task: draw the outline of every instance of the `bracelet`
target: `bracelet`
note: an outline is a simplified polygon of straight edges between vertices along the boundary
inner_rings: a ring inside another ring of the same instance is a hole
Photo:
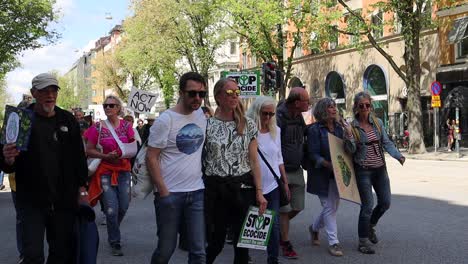
[[[84,191],[82,192],[80,192],[80,196],[88,196],[88,192]]]

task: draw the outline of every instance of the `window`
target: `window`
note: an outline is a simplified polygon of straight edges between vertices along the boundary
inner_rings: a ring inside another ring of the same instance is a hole
[[[251,55],[251,68],[253,68],[257,66],[257,60],[256,55]]]
[[[345,22],[347,26],[347,31],[351,33],[353,33],[356,35],[349,35],[349,44],[356,44],[359,42],[360,36],[361,21],[355,16],[350,13],[348,13],[345,17]],[[359,16],[361,16],[362,9],[356,9],[352,11]]]
[[[468,36],[465,32],[465,38],[460,41],[456,46],[456,59],[468,58]]]
[[[231,55],[235,55],[237,52],[237,43],[235,42],[230,42],[230,53]]]
[[[310,9],[311,7],[311,14],[315,16],[319,14],[318,13],[320,8],[320,0],[311,0]]]
[[[96,94],[96,90],[93,89],[92,92],[92,96],[95,97],[97,93]]]
[[[345,87],[344,82],[340,74],[335,71],[332,71],[327,75],[325,83],[326,88],[325,86],[326,95],[331,98],[334,99],[336,104],[339,111],[342,115],[345,110],[346,107],[345,102],[345,94],[344,89]]]
[[[248,53],[244,52],[242,54],[242,69],[246,69],[247,67],[247,54]]]
[[[294,51],[293,58],[298,58],[303,56],[304,54],[303,55],[303,50],[302,43],[299,41]]]
[[[374,38],[378,39],[382,37],[383,37],[383,13],[381,12],[376,13],[378,14],[373,15],[371,19],[372,23],[372,34],[374,37]]]
[[[376,116],[380,118],[384,123],[386,128],[388,124],[388,107],[387,84],[386,77],[384,72],[380,66],[374,65],[370,65],[364,73],[364,90],[369,92],[373,99],[373,105]]]
[[[336,49],[338,45],[339,34],[337,30],[335,24],[334,26],[330,26],[330,34],[329,49],[332,50]]]
[[[402,25],[401,21],[396,13],[394,15],[394,26],[393,24],[394,29],[394,33],[396,34],[400,34],[402,30]]]

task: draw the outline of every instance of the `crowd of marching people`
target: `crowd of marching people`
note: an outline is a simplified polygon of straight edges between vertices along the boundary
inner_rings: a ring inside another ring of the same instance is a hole
[[[181,76],[179,82],[179,100],[175,106],[165,111],[157,118],[149,115],[147,125],[139,118],[134,129],[134,116],[124,116],[124,105],[118,96],[108,95],[102,104],[107,119],[94,123],[85,119],[81,110],[71,113],[55,105],[60,89],[57,79],[53,75],[45,73],[34,77],[30,91],[36,102],[18,106],[33,112],[34,118],[27,150],[18,151],[15,142],[2,145],[0,156],[0,170],[13,176],[12,196],[16,211],[17,248],[19,253],[19,263],[44,263],[44,234],[48,245],[47,264],[96,263],[98,240],[93,207],[99,204],[105,219],[108,242],[112,256],[123,256],[126,249],[122,246],[121,227],[132,197],[132,166],[140,161],[138,151],[147,151],[143,158],[152,186],[157,232],[157,244],[151,256],[151,264],[168,264],[179,242],[188,252],[188,263],[215,263],[217,256],[222,252],[227,236],[231,238],[234,251],[233,264],[250,264],[249,249],[238,246],[239,235],[250,206],[257,206],[261,215],[268,209],[275,212],[266,254],[268,264],[279,263],[280,256],[292,259],[299,257],[294,248],[289,232],[291,222],[305,208],[305,192],[318,196],[322,208],[304,229],[309,232],[312,246],[320,246],[320,232],[325,234],[328,252],[333,256],[343,256],[344,252],[338,236],[337,213],[340,201],[330,150],[329,133],[343,140],[345,151],[352,157],[361,204],[357,229],[357,250],[364,254],[375,254],[374,244],[378,243],[377,222],[390,207],[391,195],[384,150],[403,165],[405,158],[390,140],[380,119],[374,115],[371,96],[366,92],[360,92],[354,96],[353,119],[347,121],[338,113],[335,101],[324,97],[311,107],[307,91],[301,87],[293,87],[284,101],[278,102],[272,97],[258,96],[246,110],[240,98],[241,92],[235,80],[222,78],[215,84],[213,94],[217,106],[216,111],[202,105],[207,93],[207,83],[199,73],[189,72]],[[306,125],[302,113],[312,109],[314,123]],[[77,218],[82,219],[87,224],[77,226]],[[376,193],[377,201],[375,205],[372,189]],[[304,169],[307,173],[305,182]]]

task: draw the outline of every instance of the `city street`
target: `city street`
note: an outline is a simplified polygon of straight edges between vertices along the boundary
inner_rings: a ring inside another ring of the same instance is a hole
[[[468,162],[414,160],[408,159],[404,167],[392,159],[387,158],[388,168],[392,185],[392,206],[378,225],[377,230],[380,241],[376,248],[377,253],[373,255],[363,255],[357,251],[357,225],[359,206],[342,200],[338,214],[339,238],[343,247],[345,256],[340,258],[330,256],[327,251],[325,234],[321,233],[321,247],[311,247],[307,227],[320,211],[321,207],[316,196],[306,194],[306,209],[292,222],[290,236],[292,242],[300,257],[298,260],[288,260],[281,258],[281,263],[370,263],[374,264],[395,263],[467,263],[468,255],[468,240],[466,236],[468,232]],[[107,242],[106,226],[99,225],[101,240],[98,264],[148,263],[156,243],[156,227],[152,199],[133,200],[121,227],[124,257],[112,257]],[[0,239],[2,246],[0,250],[0,264],[16,264],[17,256],[15,240],[15,216],[10,193],[3,191],[0,195],[0,208],[2,217],[0,219]],[[215,263],[232,263],[233,246],[228,245]],[[187,263],[187,253],[177,249],[170,263]],[[255,263],[266,263],[266,252],[252,250],[251,255]],[[100,221],[103,214],[98,213]]]

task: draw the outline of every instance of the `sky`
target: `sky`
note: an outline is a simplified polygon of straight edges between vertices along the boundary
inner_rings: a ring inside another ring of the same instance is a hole
[[[60,19],[52,27],[61,33],[61,37],[56,44],[43,47],[39,49],[25,51],[22,55],[18,57],[21,66],[7,75],[7,90],[12,97],[14,103],[18,103],[21,99],[24,93],[29,93],[32,78],[38,74],[55,70],[62,74],[66,73],[77,59],[86,51],[94,47],[95,41],[99,38],[106,35],[114,25],[121,24],[122,20],[131,14],[129,8],[130,0],[57,0],[54,8],[60,12]],[[105,19],[110,15],[113,19]]]

